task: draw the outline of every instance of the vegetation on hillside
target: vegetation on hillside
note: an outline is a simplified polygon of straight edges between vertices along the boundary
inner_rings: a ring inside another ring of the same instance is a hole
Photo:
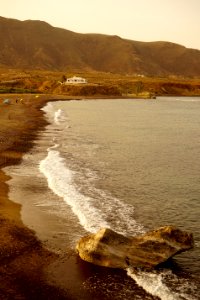
[[[154,96],[167,95],[192,96],[200,96],[200,79],[195,79],[172,77],[174,78],[166,77],[147,77],[129,76],[107,73],[89,72],[91,73],[70,73],[46,71],[28,71],[9,69],[0,69],[0,93],[30,93],[53,94],[72,96],[87,96],[104,97],[108,96],[117,97],[127,97],[150,98]],[[65,84],[64,80],[74,75],[80,76],[87,79],[88,84]]]

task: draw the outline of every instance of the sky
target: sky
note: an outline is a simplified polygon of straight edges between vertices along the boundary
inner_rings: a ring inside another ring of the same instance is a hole
[[[117,35],[123,38],[132,40],[148,42],[153,41],[167,41],[179,44],[189,48],[200,49],[200,0],[0,0],[0,16],[10,18],[21,20],[39,20],[44,21],[54,26],[80,33],[98,33],[112,35]]]

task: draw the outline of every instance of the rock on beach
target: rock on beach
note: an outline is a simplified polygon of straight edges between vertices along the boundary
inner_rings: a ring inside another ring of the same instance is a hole
[[[193,248],[194,243],[192,234],[181,230],[173,226],[165,226],[155,230],[151,231],[144,234],[132,237],[127,237],[107,228],[102,228],[95,234],[90,234],[81,238],[76,245],[76,250],[81,258],[86,261],[101,266],[125,269],[130,266],[133,268],[151,269],[167,260],[177,254],[190,249]]]

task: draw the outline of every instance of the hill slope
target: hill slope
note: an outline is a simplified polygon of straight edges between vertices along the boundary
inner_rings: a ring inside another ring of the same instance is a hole
[[[1,42],[0,53],[0,67],[39,69],[66,71],[70,69],[76,69],[88,71],[100,71],[127,74],[166,75],[170,74],[188,76],[200,76],[200,51],[186,48],[180,45],[168,42],[140,42],[123,39],[117,36],[111,36],[99,34],[81,34],[66,30],[54,27],[42,21],[22,21],[0,17],[0,38]]]

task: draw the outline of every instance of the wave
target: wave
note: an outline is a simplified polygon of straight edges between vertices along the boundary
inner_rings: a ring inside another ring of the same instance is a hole
[[[49,188],[53,190],[54,193],[63,198],[66,203],[72,208],[73,213],[77,216],[80,223],[86,231],[95,232],[102,227],[112,228],[119,233],[134,235],[142,231],[143,227],[137,223],[133,218],[133,214],[134,210],[133,207],[123,203],[119,200],[93,187],[94,191],[98,197],[97,199],[84,195],[79,192],[74,183],[74,179],[76,175],[76,172],[69,169],[66,165],[65,159],[61,156],[59,151],[51,149],[59,145],[54,145],[48,149],[48,154],[46,158],[40,162],[40,171],[44,174],[47,179]]]
[[[59,151],[49,149],[47,157],[40,163],[40,170],[47,178],[49,187],[54,191],[54,193],[63,198],[66,203],[71,206],[73,212],[78,218],[80,223],[87,231],[94,232],[98,230],[100,226],[109,227],[109,225],[104,219],[100,211],[92,206],[92,199],[81,194],[79,192],[74,186],[73,183],[74,172],[65,167],[65,160],[59,155]]]
[[[134,219],[134,207],[123,202],[102,190],[96,188],[92,184],[92,180],[87,180],[87,188],[94,197],[87,196],[78,191],[81,189],[75,185],[75,178],[77,177],[77,173],[69,169],[65,160],[57,149],[59,146],[56,142],[57,138],[53,137],[54,145],[47,149],[48,153],[47,157],[42,161],[40,163],[40,171],[44,174],[47,179],[49,187],[53,190],[53,192],[63,198],[66,203],[72,208],[73,213],[77,216],[80,223],[86,231],[95,232],[102,227],[112,228],[116,231],[122,234],[136,235],[136,234],[144,232],[143,226],[137,223]],[[52,103],[48,103],[43,109],[47,114],[47,117],[56,125],[60,125],[65,131],[69,126],[68,121],[69,121],[65,113],[60,108],[55,111]],[[91,177],[95,176],[92,170],[87,170]],[[81,182],[86,181],[82,177]]]
[[[60,125],[60,123],[65,122],[67,118],[66,117],[64,113],[61,109],[59,109],[55,112],[54,121],[57,125]]]
[[[197,298],[192,295],[196,289],[196,286],[191,282],[184,278],[180,278],[173,274],[171,270],[155,271],[149,272],[139,271],[136,273],[134,269],[128,268],[127,271],[127,275],[131,277],[136,283],[150,294],[154,296],[158,297],[162,300],[197,300]],[[173,285],[173,291],[172,287]]]

